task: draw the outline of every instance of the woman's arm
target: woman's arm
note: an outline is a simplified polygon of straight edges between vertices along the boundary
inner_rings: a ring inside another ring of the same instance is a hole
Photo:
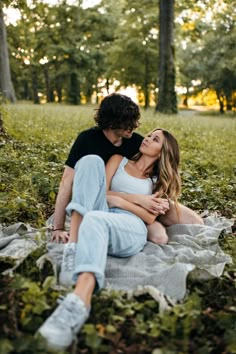
[[[157,198],[156,194],[151,195],[153,196],[134,194],[117,193],[115,192],[109,191],[112,179],[119,166],[123,156],[119,155],[113,155],[109,160],[106,165],[106,179],[107,197],[107,201],[110,207],[114,206],[131,212],[141,218],[144,222],[148,224],[152,224],[155,220],[157,215],[164,214],[169,207],[169,205],[165,205],[165,203],[169,203],[160,198]]]
[[[123,156],[117,154],[112,156],[111,157],[108,161],[106,165],[106,188],[107,192],[109,191],[111,183],[111,181],[114,175],[118,168],[120,163],[123,158]]]
[[[138,205],[150,212],[155,214],[156,216],[161,214],[165,214],[166,211],[169,210],[169,203],[167,199],[161,198],[158,197],[158,193],[155,193],[151,195],[135,194],[120,193],[111,191],[107,191],[107,195],[111,195],[118,196],[123,199],[130,202],[131,203]]]
[[[141,200],[143,195],[137,194],[129,194],[121,192],[116,192],[109,190],[107,192],[108,195],[112,195],[121,197],[121,198],[126,200],[130,202],[141,206],[142,202]],[[150,197],[150,195],[147,196]]]
[[[128,201],[118,196],[112,195],[107,195],[107,200],[109,207],[116,207],[130,212],[134,214],[140,218],[147,224],[151,224],[155,221],[156,217],[156,215],[139,206]]]

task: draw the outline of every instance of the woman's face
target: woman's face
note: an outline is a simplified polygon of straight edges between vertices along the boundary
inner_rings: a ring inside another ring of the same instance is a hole
[[[159,158],[163,146],[164,140],[165,139],[164,136],[163,132],[160,130],[156,130],[145,137],[139,149],[142,154],[147,156]]]

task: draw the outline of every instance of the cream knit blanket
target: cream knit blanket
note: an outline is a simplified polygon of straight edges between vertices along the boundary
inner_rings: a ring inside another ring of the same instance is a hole
[[[210,216],[204,219],[205,225],[174,225],[168,228],[169,241],[167,245],[158,245],[148,242],[142,252],[134,256],[126,258],[120,258],[108,256],[106,267],[106,287],[133,292],[149,292],[155,299],[160,300],[160,294],[166,296],[174,302],[181,300],[186,296],[187,286],[187,278],[189,274],[200,279],[207,279],[210,277],[221,277],[226,263],[231,263],[231,257],[225,254],[218,244],[218,240],[219,236],[224,229],[227,233],[231,232],[232,221],[221,217]],[[62,258],[62,254],[64,245],[47,242],[48,230],[48,226],[44,228],[36,230],[25,224],[19,223],[6,228],[0,227],[0,262],[9,258],[15,260],[15,265],[12,272],[32,251],[46,243],[48,252],[40,257],[37,262],[38,267],[42,267],[45,261],[49,261],[52,263],[56,277],[57,276]],[[51,223],[52,218],[49,218],[47,226]]]

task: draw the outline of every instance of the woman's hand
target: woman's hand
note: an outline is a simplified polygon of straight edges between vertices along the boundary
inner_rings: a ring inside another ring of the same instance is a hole
[[[137,205],[143,208],[143,209],[156,216],[160,215],[164,215],[169,209],[170,207],[168,199],[163,198],[159,197],[159,196],[158,192],[155,193],[151,195],[135,194],[130,194],[113,192],[108,190],[107,193],[107,198],[114,197],[118,197],[119,199],[118,200],[110,198],[111,207],[114,206],[118,207],[122,209],[124,207],[120,203],[122,203],[121,198],[123,201],[127,201],[135,205]],[[114,204],[119,203],[119,206],[117,205],[113,205],[114,202]],[[109,205],[109,200],[108,203]]]
[[[158,193],[154,193],[156,194],[148,195],[138,195],[138,205],[142,206],[143,208],[157,216],[160,215],[164,215],[169,209],[169,202],[167,199],[161,198],[158,197]]]
[[[156,217],[156,214],[150,212],[144,208],[134,203],[122,198],[122,197],[115,195],[107,194],[107,202],[109,207],[116,207],[130,212],[134,214],[140,218],[147,224],[151,224],[155,221]]]

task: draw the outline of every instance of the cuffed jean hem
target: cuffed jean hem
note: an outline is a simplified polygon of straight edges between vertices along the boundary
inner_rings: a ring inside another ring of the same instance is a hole
[[[70,202],[66,208],[66,211],[69,216],[71,216],[72,212],[75,211],[79,213],[79,214],[83,216],[89,211],[86,208],[78,203],[74,202]]]
[[[97,266],[94,266],[90,264],[84,264],[80,266],[76,266],[75,271],[72,278],[73,282],[77,283],[76,282],[78,278],[79,274],[86,272],[93,273],[96,279],[96,286],[94,291],[97,291],[103,288],[104,287],[105,277],[104,273],[101,272],[101,268],[100,270]]]

